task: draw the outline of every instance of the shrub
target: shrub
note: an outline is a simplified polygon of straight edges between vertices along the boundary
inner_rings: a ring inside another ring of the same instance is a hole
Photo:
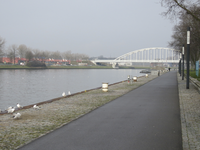
[[[28,67],[46,67],[46,64],[39,61],[31,61],[26,64]]]

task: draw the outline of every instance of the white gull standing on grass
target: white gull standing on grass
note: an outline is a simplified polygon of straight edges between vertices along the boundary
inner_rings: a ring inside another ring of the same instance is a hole
[[[18,108],[23,108],[18,102],[17,105]]]
[[[68,95],[71,95],[70,91],[68,91]]]
[[[9,107],[7,110],[8,113],[13,113],[15,111],[15,107]]]
[[[14,107],[10,106],[6,109],[4,110],[7,110],[8,112],[8,110],[13,108]]]
[[[34,105],[33,108],[36,109],[40,109],[42,108],[36,105]]]
[[[62,95],[64,98],[66,96],[65,92],[63,92]]]
[[[19,113],[14,113],[13,116],[14,119],[17,119],[21,117],[21,114]]]

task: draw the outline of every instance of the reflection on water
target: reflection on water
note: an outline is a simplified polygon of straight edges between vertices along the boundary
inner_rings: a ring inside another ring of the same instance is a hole
[[[4,109],[10,106],[16,106],[17,102],[24,106],[59,97],[61,97],[63,92],[69,93],[68,92],[74,93],[94,88],[101,87],[102,82],[109,82],[109,84],[121,81],[126,80],[128,75],[140,76],[140,70],[136,69],[77,69],[51,69],[41,70],[0,70],[0,109]]]

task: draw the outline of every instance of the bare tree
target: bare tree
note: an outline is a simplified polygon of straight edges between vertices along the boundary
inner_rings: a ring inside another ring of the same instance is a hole
[[[20,57],[21,58],[25,58],[26,53],[28,48],[27,47],[26,45],[22,44],[20,45],[19,45],[18,49],[18,53]]]
[[[4,39],[0,37],[0,56],[3,56],[4,55],[4,51],[5,39]]]
[[[55,51],[57,52],[52,52],[50,55],[51,58],[56,59],[62,59],[61,54],[59,51]]]
[[[48,59],[50,55],[50,52],[48,51],[44,51],[43,50],[42,55],[45,59]]]
[[[10,58],[12,62],[13,58],[15,63],[15,57],[19,55],[21,58],[25,58],[30,61],[33,58],[38,59],[42,59],[43,62],[43,59],[53,58],[54,59],[60,59],[75,60],[73,61],[80,60],[88,60],[89,57],[87,55],[83,54],[75,53],[71,53],[71,51],[67,51],[63,53],[61,53],[58,51],[52,52],[46,51],[42,51],[38,49],[32,49],[27,47],[26,45],[22,44],[18,47],[15,45],[10,46],[7,50],[7,56],[10,57]],[[5,42],[5,40],[0,37],[0,56],[3,55],[3,49]]]
[[[46,51],[41,51],[39,56],[40,60],[41,58],[43,62],[45,60],[43,59],[48,59],[50,54],[50,52]]]
[[[161,0],[161,6],[165,7],[166,9],[167,7],[167,11],[161,14],[164,14],[162,15],[169,17],[171,19],[177,18],[179,16],[183,13],[188,14],[189,14],[195,19],[198,21],[200,21],[199,13],[196,8],[198,7],[200,2],[198,1],[200,0]]]
[[[71,51],[67,51],[63,53],[62,52],[62,56],[64,59],[71,60],[72,60],[72,56]]]
[[[199,60],[200,56],[200,30],[199,25],[200,27],[200,22],[191,16],[184,13],[182,13],[182,14],[179,18],[180,21],[179,24],[174,27],[174,33],[172,36],[172,40],[173,41],[169,42],[169,46],[174,48],[177,49],[182,49],[183,44],[186,45],[186,35],[187,27],[190,26],[191,28],[191,35],[190,39],[191,45],[190,44],[191,49],[190,58],[192,59],[190,59],[193,65],[195,65],[197,60]],[[199,10],[200,12],[200,8],[199,6]],[[187,53],[186,54],[187,56]]]
[[[84,54],[82,54],[82,59],[85,60],[89,60],[89,56]]]
[[[14,65],[15,63],[15,59],[18,55],[17,51],[18,47],[18,46],[14,44],[10,46],[9,46],[7,55],[10,59],[12,63],[13,58],[14,60]]]
[[[34,54],[33,54],[31,49],[29,47],[25,55],[26,56],[24,57],[30,61],[34,56]]]
[[[39,60],[41,51],[38,49],[33,49],[31,50],[33,54],[35,59],[37,59],[38,58]]]
[[[74,61],[78,60],[78,58],[77,53],[72,53],[71,56],[72,61]]]
[[[191,45],[190,46],[192,50],[191,49],[190,59],[194,65],[196,64],[195,61],[199,60],[200,56],[200,27],[199,29],[200,23],[200,1],[198,0],[161,0],[161,4],[162,6],[167,8],[167,11],[163,13],[163,15],[172,19],[178,18],[180,20],[179,24],[174,27],[174,33],[172,36],[172,40],[173,41],[169,42],[169,46],[181,50],[181,48],[183,45],[184,43],[186,46],[186,35],[187,27],[191,27],[191,32],[190,41]]]

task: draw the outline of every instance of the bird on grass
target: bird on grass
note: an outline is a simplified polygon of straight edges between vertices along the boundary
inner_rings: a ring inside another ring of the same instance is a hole
[[[15,107],[8,107],[7,112],[9,113],[13,113],[15,111]]]
[[[33,108],[36,109],[40,109],[42,108],[36,105],[34,105]]]
[[[68,95],[71,95],[70,91],[68,91]]]
[[[66,96],[65,92],[63,92],[62,95],[64,98]]]
[[[21,116],[21,114],[19,113],[14,113],[13,116],[14,119],[19,119]]]
[[[14,107],[10,106],[5,110],[13,109],[12,108]]]
[[[18,108],[23,108],[23,106],[21,106],[18,102],[17,105]]]

